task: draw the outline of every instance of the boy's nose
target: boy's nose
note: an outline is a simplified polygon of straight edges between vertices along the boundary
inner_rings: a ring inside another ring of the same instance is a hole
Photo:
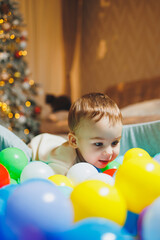
[[[104,157],[105,156],[109,156],[112,155],[112,149],[113,148],[110,147],[106,148],[103,152]]]

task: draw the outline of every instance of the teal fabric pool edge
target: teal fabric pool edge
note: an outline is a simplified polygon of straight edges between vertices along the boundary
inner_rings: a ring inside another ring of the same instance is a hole
[[[6,128],[0,125],[0,151],[6,148],[11,147],[16,147],[22,150],[26,155],[29,161],[31,160],[32,152],[30,148],[18,137],[16,135]]]
[[[160,120],[151,122],[136,124],[128,125],[124,125],[123,128],[121,142],[120,151],[120,155],[124,155],[126,151],[132,148],[141,148],[147,151],[152,157],[156,154],[160,152]]]

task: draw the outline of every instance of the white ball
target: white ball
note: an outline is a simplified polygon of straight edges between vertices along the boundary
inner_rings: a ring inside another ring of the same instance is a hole
[[[20,182],[24,182],[26,180],[33,178],[40,178],[47,179],[51,176],[55,174],[55,173],[52,168],[45,163],[44,163],[40,161],[32,161],[34,162],[30,162],[27,166],[26,165],[22,172],[20,178]]]
[[[88,163],[82,162],[80,163],[78,163],[72,166],[69,170],[67,174],[67,177],[72,181],[74,185],[76,185],[84,181],[90,176],[98,173],[98,170],[92,165]]]
[[[98,174],[91,175],[91,176],[86,179],[89,180],[99,180],[104,182],[112,186],[113,186],[115,182],[114,178],[107,174],[103,173],[96,173]]]

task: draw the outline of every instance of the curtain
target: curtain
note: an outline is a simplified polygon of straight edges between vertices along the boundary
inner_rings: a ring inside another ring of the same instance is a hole
[[[64,53],[65,73],[65,86],[64,90],[66,94],[66,95],[71,96],[72,100],[75,98],[78,92],[77,89],[79,88],[78,79],[78,70],[77,65],[79,57],[80,37],[79,33],[81,25],[81,5],[82,1],[80,0],[62,0],[62,23],[64,47]],[[76,74],[75,73],[75,69],[77,69]]]
[[[27,58],[30,70],[31,70],[31,75],[36,82],[40,84],[45,94],[39,97],[39,101],[43,104],[45,95],[46,93],[58,95],[64,94],[69,96],[73,101],[80,96],[80,54],[81,38],[82,0],[19,0],[20,5],[20,9],[24,18],[24,23],[26,23],[26,28],[28,32],[28,48],[27,46],[28,53]]]
[[[27,46],[28,54],[27,59],[29,67],[31,71],[31,75],[35,81],[40,84],[41,88],[44,92],[44,94],[38,98],[40,102],[44,103],[43,97],[47,93],[52,94],[59,95],[64,93],[64,62],[63,49],[62,30],[61,1],[57,0],[19,0],[21,12],[24,18],[24,23],[26,23],[26,28],[28,32],[28,48]]]

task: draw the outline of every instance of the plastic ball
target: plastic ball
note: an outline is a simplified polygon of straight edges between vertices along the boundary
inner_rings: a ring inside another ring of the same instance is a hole
[[[18,185],[12,184],[8,184],[10,185],[5,186],[0,189],[0,216],[3,215],[5,215],[5,210],[7,202],[8,199],[12,192],[16,189]]]
[[[45,163],[44,163],[40,161],[32,161],[34,162],[30,162],[23,170],[20,177],[20,182],[23,182],[29,179],[34,178],[40,178],[47,179],[51,176],[55,174],[55,173],[52,168]]]
[[[67,177],[63,175],[57,174],[53,175],[48,178],[50,180],[55,184],[59,186],[67,186],[73,188],[73,185],[70,179]]]
[[[109,169],[107,170],[106,170],[102,173],[112,176],[114,176],[115,172],[116,174],[117,169]]]
[[[89,177],[92,175],[97,174],[98,172],[98,170],[92,165],[88,163],[82,162],[80,163],[78,163],[72,166],[69,170],[67,174],[67,177],[72,181],[74,185],[76,185],[84,181]]]
[[[117,170],[119,168],[120,164],[120,163],[115,160],[113,161],[109,163],[108,163],[106,167],[101,169],[102,171],[103,172],[110,169],[114,169]]]
[[[93,175],[92,175],[86,180],[99,180],[108,184],[112,186],[113,186],[115,181],[114,182],[114,178],[113,178],[109,175],[102,173],[98,173]]]
[[[158,154],[154,155],[153,159],[154,157],[154,161],[155,160],[160,163],[160,153],[156,153]]]
[[[36,232],[44,233],[50,233],[67,230],[71,227],[73,220],[73,208],[70,200],[64,197],[64,195],[59,191],[57,187],[48,180],[44,179],[32,179],[25,182],[19,185],[8,199],[6,209],[6,221],[11,229],[22,239],[24,234],[28,234],[29,237],[34,229]],[[25,239],[31,239],[26,237],[25,235]]]
[[[120,192],[113,186],[110,186],[110,185],[98,180],[89,180],[81,183],[74,188],[72,192],[70,197],[74,207],[75,218],[75,222],[89,217],[99,217],[106,218],[113,221],[119,223],[117,224],[123,225],[125,221],[126,217],[126,204],[124,199]]]
[[[28,161],[27,157],[23,151],[17,148],[6,148],[0,152],[0,163],[4,165],[7,169],[9,171],[10,177],[16,180],[19,178],[21,173],[24,168],[28,163]]]
[[[5,166],[4,167],[1,163],[0,166],[0,188],[8,184],[10,184],[10,176],[8,171]]]
[[[139,214],[142,210],[154,201],[160,194],[160,166],[157,162],[150,158],[150,159],[143,158],[141,157],[142,158],[138,158],[130,159],[130,160],[123,163],[117,171],[115,178],[115,185],[121,192],[125,198],[125,199],[127,203],[127,207],[129,211]]]
[[[149,206],[143,209],[143,210],[139,215],[137,223],[137,230],[138,238],[141,239],[142,239],[142,225],[144,217],[146,212],[149,207]]]
[[[129,150],[124,154],[123,163],[126,161],[127,161],[133,158],[137,158],[135,159],[140,158],[151,159],[151,157],[148,153],[148,152],[143,149],[139,148],[133,148]]]
[[[143,240],[159,240],[160,238],[160,197],[158,197],[146,210],[143,217],[142,222],[141,236]]]
[[[10,180],[10,184],[18,184],[18,182],[14,179],[11,178]]]
[[[70,197],[71,193],[73,190],[74,189],[68,186],[57,186],[58,188],[62,193],[65,197],[69,198]]]
[[[90,240],[88,239],[95,240],[132,240],[134,239],[130,236],[129,236],[128,232],[123,229],[117,224],[107,219],[99,218],[88,218],[76,223],[70,230],[57,234],[59,235],[55,237],[52,239],[61,240]]]

